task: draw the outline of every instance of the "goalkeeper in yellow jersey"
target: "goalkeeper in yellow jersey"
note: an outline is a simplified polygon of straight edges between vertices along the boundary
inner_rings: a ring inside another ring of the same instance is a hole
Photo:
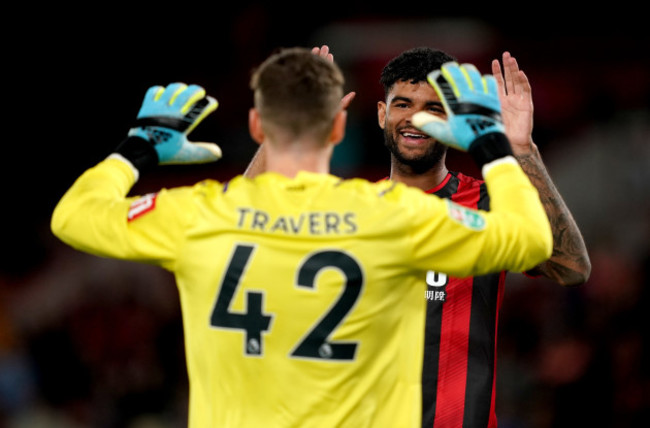
[[[215,144],[190,142],[187,135],[218,105],[200,86],[179,83],[153,87],[146,94],[135,124],[115,152],[80,176],[56,206],[50,225],[56,236],[73,247],[92,254],[158,265],[174,273],[182,307],[187,366],[190,384],[189,427],[354,427],[420,428],[421,379],[425,308],[423,275],[430,269],[462,277],[504,270],[523,272],[551,256],[551,229],[536,191],[513,157],[504,131],[494,77],[480,74],[472,65],[449,63],[428,76],[442,100],[448,117],[444,120],[421,112],[412,117],[416,128],[449,145],[469,152],[481,168],[492,200],[491,212],[472,210],[392,181],[373,183],[360,179],[343,180],[328,173],[333,147],[343,139],[347,113],[341,108],[344,78],[336,65],[304,48],[288,48],[271,55],[252,75],[254,106],[249,113],[249,129],[254,140],[266,145],[266,172],[252,179],[239,176],[225,183],[208,179],[193,186],[164,189],[149,195],[126,197],[139,176],[157,165],[216,161],[222,154]]]

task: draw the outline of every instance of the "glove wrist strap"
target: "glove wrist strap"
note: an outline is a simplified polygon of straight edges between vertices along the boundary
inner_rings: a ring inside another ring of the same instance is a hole
[[[472,143],[468,149],[468,152],[472,157],[480,169],[485,164],[497,159],[513,154],[511,147],[507,138],[502,132],[494,132],[492,133],[486,134],[478,138]]]
[[[115,152],[118,153],[131,162],[134,167],[138,170],[141,175],[151,170],[157,166],[159,162],[158,154],[152,144],[148,141],[140,137],[134,136],[129,136],[116,148]]]

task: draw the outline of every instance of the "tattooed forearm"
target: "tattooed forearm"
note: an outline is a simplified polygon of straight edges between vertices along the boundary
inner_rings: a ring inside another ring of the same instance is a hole
[[[550,259],[549,260],[528,271],[527,273],[534,276],[540,275],[545,277],[564,286],[574,286],[582,284],[586,281],[585,275],[575,268],[571,268],[560,264]]]
[[[533,150],[527,154],[517,156],[519,163],[537,190],[550,222],[554,241],[552,255],[550,259],[529,272],[533,274],[540,274],[562,285],[575,285],[583,283],[588,279],[591,270],[591,266],[584,240],[580,231],[572,215],[551,179],[535,146],[533,146]]]

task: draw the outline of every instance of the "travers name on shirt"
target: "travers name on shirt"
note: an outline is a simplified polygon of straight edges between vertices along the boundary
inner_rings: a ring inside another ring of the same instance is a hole
[[[307,233],[313,235],[340,235],[344,234],[348,235],[357,232],[358,228],[356,220],[356,214],[353,212],[306,212],[299,215],[273,215],[265,211],[249,207],[240,207],[236,209],[238,215],[237,228],[270,233],[299,234]]]

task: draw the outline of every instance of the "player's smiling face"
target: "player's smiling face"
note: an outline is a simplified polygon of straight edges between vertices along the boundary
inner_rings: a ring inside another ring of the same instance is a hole
[[[416,112],[423,111],[442,117],[446,117],[440,99],[431,85],[427,82],[412,83],[408,81],[398,81],[393,86],[385,102],[378,102],[378,115],[379,125],[384,131],[386,146],[399,161],[407,164],[413,161],[420,163],[427,158],[434,160],[439,157],[439,151],[444,151],[446,147],[413,126],[410,119]]]

